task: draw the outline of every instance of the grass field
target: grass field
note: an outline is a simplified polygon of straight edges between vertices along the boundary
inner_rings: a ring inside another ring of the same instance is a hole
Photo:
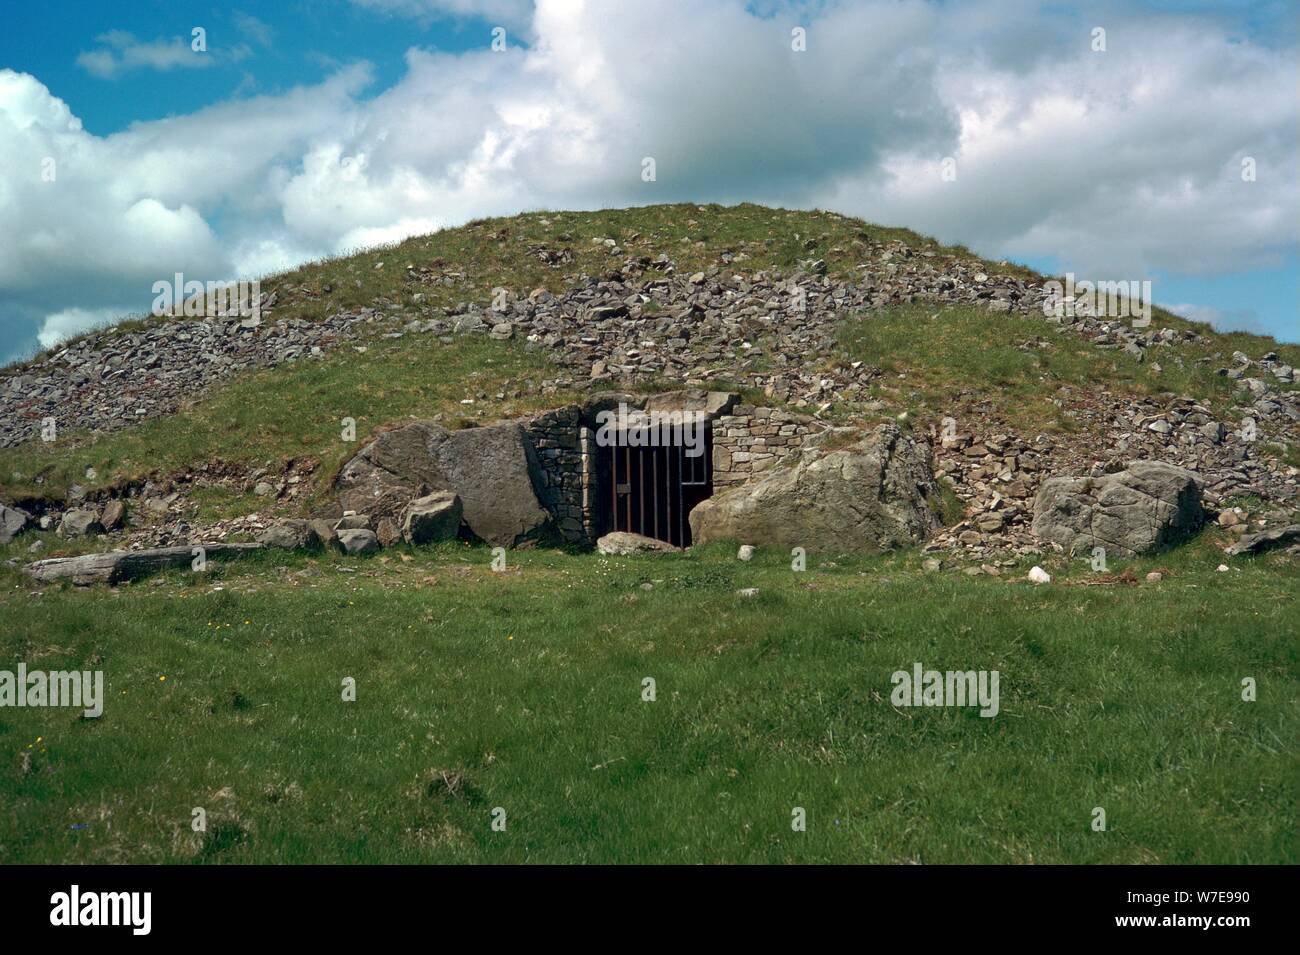
[[[486,548],[396,549],[377,559],[257,555],[206,576],[173,574],[115,590],[32,592],[13,571],[0,576],[0,653],[31,668],[104,670],[107,702],[97,721],[69,709],[0,709],[0,862],[724,862],[1275,863],[1296,861],[1297,577],[1279,558],[1239,562],[1230,575],[1215,573],[1219,552],[1205,538],[1163,559],[1139,561],[1101,583],[1084,562],[1048,564],[1057,580],[1042,588],[1023,582],[1027,564],[996,578],[919,571],[919,557],[818,560],[797,574],[775,553],[742,565],[725,546],[681,557],[620,559],[542,551],[511,553],[506,571],[492,572]],[[1000,714],[985,720],[972,709],[892,707],[890,674],[919,662],[927,668],[1000,671]],[[1242,702],[1242,678],[1257,680],[1258,701]],[[807,810],[807,832],[791,831],[793,807]],[[193,809],[207,811],[207,833],[191,831]],[[342,701],[343,678],[356,679],[356,702]],[[1106,810],[1107,831],[1092,831],[1094,807]],[[644,678],[656,680],[656,700],[642,701]],[[506,831],[491,828],[495,808],[505,809]],[[1151,567],[1166,571],[1161,583],[1142,582]]]

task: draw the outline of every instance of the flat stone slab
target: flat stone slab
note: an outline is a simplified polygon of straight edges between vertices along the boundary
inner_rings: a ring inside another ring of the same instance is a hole
[[[256,543],[220,543],[216,544],[200,544],[133,551],[117,551],[43,560],[27,565],[23,571],[37,581],[49,583],[67,580],[76,585],[114,584],[139,579],[162,570],[191,567],[194,558],[193,549],[200,547],[204,549],[206,559],[232,557],[251,551],[263,549],[263,545]]]
[[[634,533],[615,531],[602,536],[597,542],[597,549],[601,554],[609,556],[619,556],[646,553],[672,553],[681,552],[679,548],[667,542]]]

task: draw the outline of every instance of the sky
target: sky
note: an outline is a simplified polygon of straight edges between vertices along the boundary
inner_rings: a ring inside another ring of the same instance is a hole
[[[0,36],[0,363],[23,357],[86,328],[150,309],[153,283],[178,273],[205,282],[269,274],[309,260],[495,215],[692,201],[826,208],[964,244],[979,253],[1083,280],[1151,280],[1155,302],[1194,319],[1300,342],[1300,5],[1291,0],[1070,2],[903,0],[298,0],[242,2],[48,0],[7,6]],[[641,177],[645,157],[655,159],[654,182]]]

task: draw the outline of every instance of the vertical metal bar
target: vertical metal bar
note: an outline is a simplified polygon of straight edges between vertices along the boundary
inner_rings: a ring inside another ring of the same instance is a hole
[[[645,511],[646,496],[645,473],[645,465],[646,449],[642,448],[638,450],[639,490],[639,518],[640,526],[637,532],[644,535],[646,530]]]
[[[672,451],[671,445],[665,455],[665,478],[666,500],[666,523],[665,530],[666,538],[670,543],[674,543],[672,530],[673,526],[672,488],[671,473],[671,457]]]
[[[630,448],[625,446],[625,476],[628,489],[625,495],[626,503],[626,530],[631,532],[632,528],[631,495],[631,475]]]
[[[658,489],[659,485],[658,470],[659,449],[656,447],[651,450],[651,463],[653,498],[653,535],[656,539],[660,539],[659,528],[658,499]]]
[[[686,547],[686,488],[685,475],[682,471],[686,464],[686,449],[681,443],[677,441],[677,476],[681,478],[677,482],[677,492],[681,505],[677,510],[677,546]]]

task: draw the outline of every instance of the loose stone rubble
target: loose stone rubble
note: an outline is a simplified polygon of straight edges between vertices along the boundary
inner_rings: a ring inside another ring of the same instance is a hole
[[[263,293],[263,318],[179,318],[130,332],[107,331],[91,335],[35,361],[0,372],[0,448],[39,438],[43,420],[53,417],[59,431],[114,431],[175,411],[185,403],[208,396],[213,388],[241,373],[317,357],[344,342],[358,342],[377,328],[386,328],[386,316],[373,308],[331,315],[320,321],[271,318],[274,294]]]

